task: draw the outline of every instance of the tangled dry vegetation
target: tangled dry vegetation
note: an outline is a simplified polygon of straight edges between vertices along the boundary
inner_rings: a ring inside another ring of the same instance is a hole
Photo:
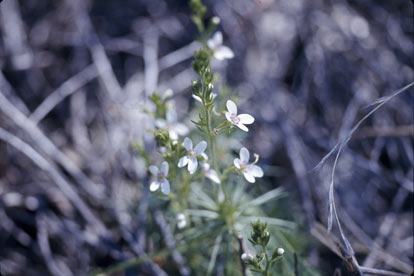
[[[154,143],[146,133],[153,123],[140,111],[153,91],[174,90],[180,116],[188,110],[191,80],[195,77],[190,65],[193,53],[200,46],[192,40],[198,33],[189,18],[187,1],[155,0],[127,1],[96,1],[5,0],[0,5],[0,267],[3,275],[79,275],[132,258],[152,253],[154,246],[146,237],[149,225],[161,230],[161,243],[170,249],[175,247],[168,221],[158,207],[151,204],[147,189],[142,189],[146,178],[144,162],[132,147],[135,140],[144,141],[150,149]],[[320,170],[312,170],[325,155],[350,132],[355,124],[373,108],[372,103],[378,98],[389,95],[413,81],[413,4],[409,1],[289,1],[211,0],[206,2],[212,12],[221,18],[223,34],[237,56],[225,65],[213,64],[222,74],[222,81],[238,92],[244,105],[249,107],[257,121],[249,143],[275,173],[267,179],[275,186],[282,186],[290,192],[289,201],[294,207],[287,215],[299,222],[323,244],[316,242],[301,256],[323,275],[341,274],[341,261],[334,253],[346,258],[335,242],[340,236],[335,225],[332,234],[326,234],[328,219],[328,194],[334,158],[329,159]],[[409,88],[388,102],[365,121],[342,150],[336,169],[335,196],[338,216],[360,266],[395,271],[408,276],[413,270],[413,89]],[[165,259],[149,260],[125,273],[151,275],[191,275],[182,256],[176,252],[169,263]]]

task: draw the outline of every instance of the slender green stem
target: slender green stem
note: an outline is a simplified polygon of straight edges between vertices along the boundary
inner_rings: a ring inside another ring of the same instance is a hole
[[[266,247],[262,245],[263,252],[265,253],[266,264],[265,268],[264,273],[265,276],[270,276],[269,267],[270,263],[266,248]]]
[[[215,139],[214,135],[212,132],[211,122],[211,118],[209,109],[205,104],[204,107],[206,123],[206,128],[209,138],[210,149],[213,169],[216,171],[220,179],[221,173],[217,167],[216,158]],[[226,200],[226,195],[223,184],[219,184],[220,187],[224,197],[225,202]]]
[[[212,165],[215,170],[217,171],[216,160],[215,152],[214,137],[212,133],[210,113],[207,106],[204,106],[205,112],[207,131],[209,137],[210,149],[212,161]]]

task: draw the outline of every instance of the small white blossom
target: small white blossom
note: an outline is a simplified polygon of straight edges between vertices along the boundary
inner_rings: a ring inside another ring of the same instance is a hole
[[[243,174],[246,180],[251,183],[255,183],[255,178],[258,177],[263,177],[264,174],[262,169],[254,163],[248,164],[249,158],[249,152],[244,146],[240,151],[240,159],[238,158],[234,159],[234,163],[235,167],[239,169]]]
[[[211,180],[217,184],[220,184],[221,182],[219,177],[218,176],[217,172],[213,169],[211,167],[208,163],[203,163],[202,167],[204,175]]]
[[[166,161],[162,162],[160,170],[158,167],[154,166],[150,166],[149,169],[152,175],[153,175],[157,178],[150,184],[149,188],[151,192],[157,191],[161,186],[161,192],[167,195],[170,191],[170,186],[169,182],[166,178],[168,174],[169,167],[167,162]]]
[[[213,52],[214,57],[218,60],[230,59],[234,57],[234,53],[233,52],[229,47],[222,45],[223,41],[223,37],[221,32],[219,31],[212,36],[213,37],[206,42],[208,46]]]
[[[241,256],[241,260],[246,263],[248,263],[253,260],[253,256],[251,254],[247,253],[243,253]]]
[[[177,221],[177,227],[180,229],[182,229],[186,227],[187,223],[187,221],[185,215],[182,213],[178,213],[176,217]]]
[[[238,127],[242,130],[248,132],[248,128],[244,125],[247,124],[251,124],[255,121],[254,117],[248,114],[243,114],[237,115],[237,108],[236,104],[232,101],[228,100],[226,104],[228,110],[225,114],[227,120]]]
[[[187,165],[188,165],[188,170],[190,174],[194,174],[196,170],[198,165],[197,156],[202,155],[204,152],[207,146],[207,142],[205,141],[201,141],[193,150],[193,144],[191,139],[187,137],[184,140],[184,141],[183,145],[187,151],[187,155],[181,157],[178,163],[178,167],[182,168],[183,167]]]
[[[179,136],[183,136],[187,134],[189,130],[186,125],[177,121],[177,116],[176,112],[172,109],[168,109],[166,113],[166,120],[162,119],[157,119],[155,123],[158,128],[166,129],[169,133],[170,138],[173,140],[177,140]]]
[[[285,250],[282,248],[278,248],[277,250],[277,254],[280,256],[282,256],[284,254]]]

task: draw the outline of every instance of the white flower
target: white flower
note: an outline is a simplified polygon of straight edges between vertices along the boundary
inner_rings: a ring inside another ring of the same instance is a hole
[[[167,129],[169,133],[170,138],[173,140],[177,140],[180,134],[180,136],[186,135],[189,131],[189,130],[186,125],[177,121],[177,116],[176,112],[172,109],[168,109],[166,113],[166,120],[162,119],[157,119],[155,123],[158,128]]]
[[[178,213],[176,217],[177,221],[177,226],[179,229],[183,229],[187,225],[187,221],[185,215],[182,213]]]
[[[253,260],[253,256],[251,254],[247,253],[243,253],[241,256],[241,260],[246,263],[248,263]]]
[[[221,32],[219,31],[214,34],[212,38],[207,41],[208,46],[213,52],[214,57],[218,60],[230,59],[234,57],[234,53],[233,52],[229,47],[222,45],[223,41],[223,37]]]
[[[202,168],[205,176],[214,182],[218,184],[222,183],[221,182],[219,177],[218,176],[217,172],[211,168],[211,166],[207,163],[203,163]]]
[[[249,152],[244,146],[240,151],[240,159],[238,158],[234,159],[234,163],[235,167],[239,169],[243,174],[246,180],[251,183],[255,183],[255,178],[258,177],[263,177],[264,174],[261,168],[254,163],[248,164],[249,158]]]
[[[255,121],[254,117],[248,114],[243,114],[237,115],[237,108],[236,104],[232,101],[228,100],[226,104],[228,110],[225,114],[227,120],[238,127],[242,130],[248,132],[248,128],[244,125],[247,124],[251,124]]]
[[[177,166],[181,168],[187,165],[188,165],[188,170],[190,174],[194,174],[196,170],[198,165],[197,156],[202,155],[204,152],[207,146],[207,142],[205,141],[201,141],[193,150],[193,144],[191,139],[187,137],[184,140],[184,141],[183,145],[187,151],[187,155],[180,158],[180,159]]]
[[[277,250],[277,254],[280,256],[282,256],[284,254],[285,250],[282,248],[278,248]]]
[[[152,174],[156,177],[156,180],[155,180],[151,183],[149,188],[151,192],[157,191],[161,186],[161,192],[167,195],[170,191],[170,186],[169,182],[166,178],[168,174],[169,167],[167,162],[165,161],[163,162],[162,162],[160,170],[158,167],[154,166],[150,166],[149,169]]]

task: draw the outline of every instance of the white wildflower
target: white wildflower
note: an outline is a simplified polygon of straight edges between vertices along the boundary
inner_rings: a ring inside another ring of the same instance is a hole
[[[278,248],[277,250],[277,254],[280,256],[282,256],[284,254],[285,250],[282,248]]]
[[[243,174],[246,180],[251,183],[255,183],[255,178],[258,177],[263,177],[264,174],[262,169],[254,163],[248,164],[249,158],[249,152],[244,146],[240,151],[240,159],[238,158],[234,159],[234,163],[235,167],[239,169]]]
[[[233,52],[229,47],[222,45],[223,41],[223,37],[221,32],[219,31],[212,36],[213,37],[206,42],[208,46],[213,52],[214,57],[218,60],[230,59],[234,57],[234,53]]]
[[[167,162],[166,161],[162,162],[160,170],[158,167],[154,166],[150,166],[149,169],[152,175],[153,175],[157,178],[150,184],[149,190],[153,192],[158,190],[161,186],[161,192],[167,195],[170,191],[170,186],[169,182],[166,178],[168,174],[169,167]]]
[[[203,163],[202,167],[204,175],[211,180],[217,184],[220,184],[221,182],[219,177],[218,176],[217,172],[213,169],[211,168],[210,164],[206,163]]]
[[[189,130],[186,125],[177,121],[177,116],[176,112],[172,109],[168,109],[166,113],[166,120],[162,119],[157,119],[155,123],[158,128],[166,129],[169,133],[170,138],[173,140],[177,140],[179,136],[183,136],[187,134]]]
[[[248,132],[248,128],[244,125],[247,124],[251,124],[255,121],[254,117],[248,114],[243,114],[237,115],[237,108],[236,104],[232,101],[228,100],[226,104],[228,110],[225,114],[227,120],[238,127],[242,130]]]
[[[207,142],[205,141],[201,141],[193,150],[193,144],[191,139],[187,137],[184,140],[184,141],[183,145],[187,151],[187,155],[183,156],[179,161],[177,166],[181,168],[187,165],[188,165],[188,170],[190,174],[194,174],[196,170],[198,165],[197,156],[199,156],[203,154],[207,146]]]
[[[185,215],[182,213],[178,213],[176,217],[177,221],[177,227],[180,229],[182,229],[186,227],[187,223],[187,221]]]

